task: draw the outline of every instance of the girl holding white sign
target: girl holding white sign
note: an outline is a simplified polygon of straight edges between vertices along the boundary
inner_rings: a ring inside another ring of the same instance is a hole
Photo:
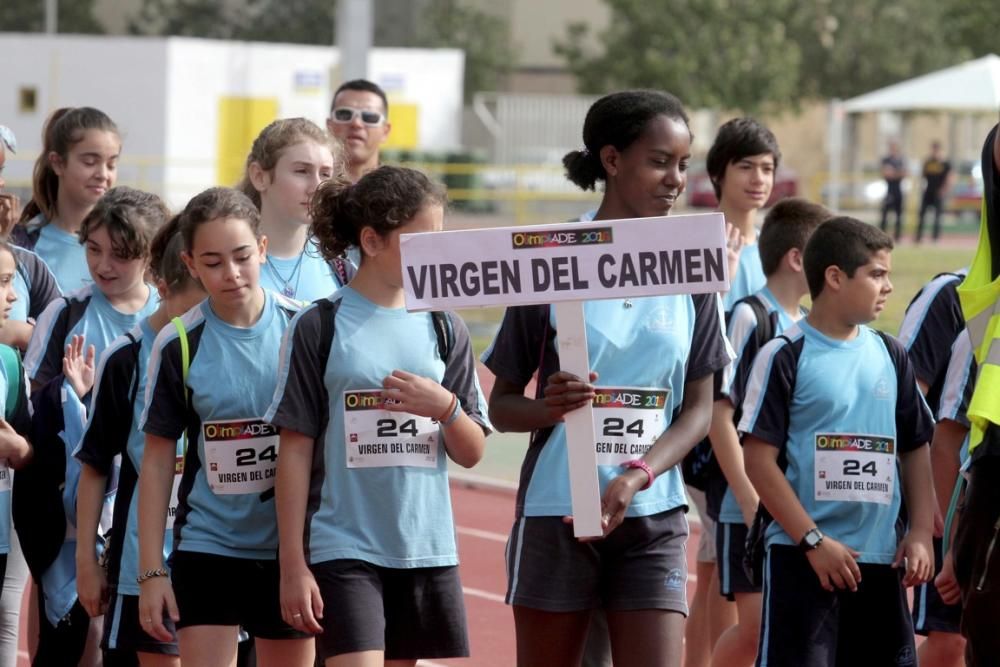
[[[161,297],[159,309],[130,332],[114,341],[101,357],[96,376],[89,420],[76,457],[83,463],[77,498],[77,589],[80,602],[91,617],[107,614],[102,643],[105,656],[138,654],[140,665],[180,665],[176,641],[164,642],[150,636],[140,627],[138,609],[138,503],[137,484],[145,439],[139,428],[149,358],[156,333],[206,297],[199,282],[189,273],[181,258],[183,243],[177,216],[158,231],[150,246],[150,269]],[[111,541],[105,548],[105,568],[99,564],[96,540],[109,475],[117,455],[122,455]],[[172,520],[177,498],[175,493],[171,499],[171,513],[164,539],[164,559],[172,549]]]
[[[297,308],[296,303],[259,286],[260,271],[266,256],[267,238],[260,235],[258,210],[244,194],[225,188],[211,188],[193,198],[180,216],[184,263],[209,294],[207,299],[161,330],[151,352],[145,404],[140,424],[146,436],[139,486],[139,621],[144,632],[165,643],[172,639],[166,620],[176,624],[181,660],[185,666],[208,667],[236,664],[238,628],[242,626],[256,638],[257,664],[266,667],[309,667],[314,655],[312,639],[281,621],[276,526],[273,489],[278,445],[277,431],[262,419],[275,389],[280,339]],[[164,530],[176,467],[176,442],[187,436],[174,527],[174,549],[168,573],[163,560]]]
[[[579,665],[592,609],[606,609],[615,665],[679,665],[682,653],[687,581],[685,495],[678,462],[708,430],[712,405],[712,374],[729,363],[717,295],[681,295],[585,302],[585,316],[592,378],[587,382],[560,370],[556,341],[559,329],[549,306],[510,307],[484,361],[497,377],[490,399],[490,417],[503,430],[533,432],[522,471],[515,522],[508,547],[508,603],[513,604],[519,665]],[[585,150],[570,152],[564,160],[570,181],[591,190],[599,179],[605,182],[604,198],[593,220],[667,216],[685,186],[691,136],[684,110],[675,96],[655,91],[628,91],[604,96],[590,108],[583,129]],[[571,511],[564,414],[593,402],[603,514],[604,538],[578,542],[566,517]],[[537,371],[540,380],[535,399],[526,398],[523,391]]]
[[[405,310],[399,234],[441,230],[445,198],[443,190],[418,171],[384,166],[364,175],[354,186],[324,183],[313,204],[315,232],[325,258],[337,257],[351,244],[362,249],[362,263],[350,285],[301,311],[286,334],[282,349],[280,383],[266,420],[282,429],[276,492],[279,515],[282,613],[286,621],[300,630],[318,634],[317,649],[327,666],[414,665],[417,659],[468,656],[468,645],[445,457],[469,468],[482,458],[488,425],[467,329],[461,319],[451,312],[410,313]]]

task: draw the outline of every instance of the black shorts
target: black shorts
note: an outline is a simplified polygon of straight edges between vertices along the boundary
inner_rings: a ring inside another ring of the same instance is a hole
[[[753,585],[747,576],[743,564],[745,550],[745,544],[748,528],[744,523],[720,523],[716,524],[717,569],[720,582],[720,593],[730,601],[734,601],[736,593],[761,593],[761,587]]]
[[[463,594],[457,566],[404,569],[386,568],[359,560],[334,560],[310,565],[323,599],[323,634],[317,638],[317,651],[321,659],[360,651],[383,650],[386,660],[402,660],[468,657],[469,652]]]
[[[280,608],[280,578],[277,560],[253,560],[195,552],[175,551],[171,557],[171,578],[180,618],[176,625],[178,630],[188,626],[207,625],[242,626],[251,635],[264,639],[301,639],[311,637],[294,629],[283,621]]]
[[[860,564],[862,579],[857,592],[844,591],[828,592],[822,588],[805,555],[798,547],[776,545],[769,548],[764,567],[765,573],[760,641],[756,665],[770,667],[856,667],[864,665],[892,667],[916,667],[917,662],[912,623],[905,590],[901,580],[902,572],[887,565]]]
[[[168,615],[164,614],[163,621],[164,625],[174,636],[174,642],[162,642],[143,631],[139,618],[138,596],[118,594],[116,587],[110,589],[110,602],[105,618],[101,648],[106,651],[137,652],[175,656],[179,654],[174,625]]]
[[[926,636],[933,632],[960,633],[961,604],[948,605],[943,602],[933,581],[918,586],[914,589],[913,612],[915,633]],[[943,560],[942,551],[942,539],[934,538],[935,561],[936,567],[935,576],[940,572]]]
[[[516,520],[507,547],[508,604],[554,612],[567,612],[601,608],[616,610],[662,609],[688,615],[686,595],[688,523],[681,507],[655,515],[625,519],[606,539],[583,543],[574,538],[572,526],[564,523],[561,517],[522,517]]]

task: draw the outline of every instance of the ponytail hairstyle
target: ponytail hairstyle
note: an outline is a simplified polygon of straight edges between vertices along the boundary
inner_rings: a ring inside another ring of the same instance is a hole
[[[176,294],[198,284],[197,280],[192,276],[182,259],[181,254],[184,249],[184,242],[180,226],[181,216],[178,214],[171,217],[157,232],[150,245],[150,271],[156,281],[162,281],[168,294]]]
[[[158,229],[164,225],[171,214],[159,196],[125,186],[117,186],[107,192],[84,219],[78,234],[80,243],[85,243],[91,234],[100,227],[106,228],[115,254],[124,259],[141,259],[150,257],[151,242]]]
[[[345,169],[342,146],[339,141],[333,138],[313,122],[303,118],[276,119],[262,130],[253,142],[247,158],[243,177],[236,187],[250,199],[259,210],[261,206],[261,198],[250,178],[250,164],[257,163],[264,172],[272,172],[284,151],[290,146],[306,141],[311,141],[319,145],[329,148],[333,156],[334,178],[343,173]]]
[[[412,220],[426,205],[446,206],[447,198],[443,186],[431,180],[423,173],[412,169],[392,166],[382,166],[364,175],[354,186],[344,179],[332,179],[321,184],[314,195],[311,204],[313,232],[322,255],[328,262],[342,256],[347,248],[360,245],[360,233],[366,227],[370,227],[382,238]]]
[[[233,218],[245,221],[257,240],[261,239],[259,210],[243,192],[232,188],[212,187],[200,193],[190,200],[179,217],[178,223],[186,252],[192,253],[195,234],[198,227],[213,220]]]
[[[26,223],[41,213],[47,221],[55,218],[59,183],[58,177],[50,163],[49,156],[53,152],[66,161],[72,147],[83,139],[86,130],[96,130],[109,132],[120,138],[120,134],[116,125],[103,111],[91,107],[63,108],[55,110],[49,117],[43,129],[43,146],[33,168],[32,191],[32,200],[25,206],[20,218],[20,223]]]
[[[584,121],[583,132],[584,149],[571,151],[564,156],[563,161],[567,178],[583,190],[594,190],[597,180],[607,181],[607,175],[601,161],[600,152],[604,146],[613,145],[618,151],[623,151],[640,137],[650,121],[661,115],[684,124],[690,133],[689,119],[679,99],[669,93],[651,90],[636,90],[612,93],[597,100],[590,108]]]

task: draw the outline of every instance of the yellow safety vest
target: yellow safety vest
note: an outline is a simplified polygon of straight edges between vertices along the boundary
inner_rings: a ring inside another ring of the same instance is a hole
[[[998,198],[998,193],[993,192],[992,184],[996,168],[994,164],[992,143],[995,132],[991,132],[984,148],[983,171],[984,191],[978,247],[967,277],[959,287],[958,292],[979,370],[973,395],[968,408],[968,417],[972,426],[969,451],[970,455],[982,441],[987,427],[991,423],[1000,426],[1000,277],[993,279],[992,252],[991,242],[1000,243],[1000,219],[989,220],[987,201],[989,197]],[[992,224],[995,238],[991,238],[990,228]]]

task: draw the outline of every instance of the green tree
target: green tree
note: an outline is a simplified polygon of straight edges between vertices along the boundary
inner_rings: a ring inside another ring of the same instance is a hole
[[[689,105],[741,109],[751,112],[762,109],[795,107],[804,98],[849,97],[959,62],[971,53],[955,35],[962,25],[969,35],[967,41],[987,50],[995,41],[1000,17],[991,0],[772,0],[674,0],[666,12],[661,4],[640,0],[604,0],[611,10],[610,27],[596,35],[601,52],[591,53],[586,46],[592,35],[586,24],[574,24],[556,45],[584,92],[597,93],[626,86],[649,86],[671,90]],[[978,30],[987,23],[976,19],[984,14],[994,21],[991,28]],[[960,8],[971,2],[983,5],[978,12]]]
[[[42,32],[45,28],[44,4],[42,0],[3,0],[0,4],[0,26],[4,31],[15,32]],[[57,22],[58,33],[85,34],[99,34],[105,32],[93,15],[94,0],[63,0],[58,3]]]
[[[216,0],[144,0],[138,15],[129,21],[129,30],[134,34],[176,35],[207,38],[331,45],[334,40],[334,19],[335,3],[331,0],[245,0],[240,4],[220,2]]]
[[[663,4],[646,0],[605,0],[611,11],[610,26],[595,36],[602,52],[592,54],[586,45],[591,40],[591,30],[586,24],[576,23],[569,27],[565,38],[555,44],[556,52],[563,55],[582,92],[599,93],[621,87],[651,87],[670,90],[692,107],[724,107],[750,110],[796,103],[801,50],[794,37],[788,34],[782,19],[795,10],[796,0],[770,0],[766,3],[747,0],[674,0],[666,11]]]
[[[953,44],[963,47],[974,57],[1000,53],[1000,43],[996,40],[1000,32],[1000,8],[994,0],[948,0],[945,4],[945,29]]]
[[[850,97],[960,62],[968,57],[969,51],[960,47],[948,29],[949,4],[938,0],[853,0],[849,2],[826,0],[802,1],[789,21],[802,53],[801,94],[811,97]]]
[[[238,28],[238,20],[232,11],[228,11],[223,3],[210,0],[144,0],[138,14],[129,20],[128,25],[129,32],[133,34],[148,35],[180,36],[225,39],[231,39]]]
[[[476,91],[498,90],[511,69],[516,57],[510,45],[509,24],[504,19],[471,6],[463,0],[429,0],[419,15],[419,25],[412,45],[433,48],[456,48],[465,51],[464,89],[467,102]]]

